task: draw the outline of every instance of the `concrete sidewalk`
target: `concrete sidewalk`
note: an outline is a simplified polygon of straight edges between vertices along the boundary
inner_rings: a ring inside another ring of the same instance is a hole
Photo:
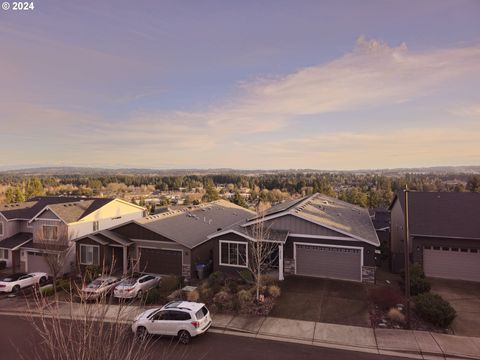
[[[358,351],[389,355],[403,356],[411,358],[424,359],[443,359],[447,358],[480,359],[480,338],[455,336],[421,331],[377,329],[286,319],[267,317],[251,317],[216,314],[213,318],[213,327],[225,333],[229,334],[241,332],[246,336],[275,340],[293,342]]]

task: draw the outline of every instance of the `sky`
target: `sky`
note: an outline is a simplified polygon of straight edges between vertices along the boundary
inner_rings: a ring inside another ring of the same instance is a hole
[[[417,0],[249,1],[162,1],[89,1],[34,0],[34,11],[0,10],[0,168],[43,166],[77,166],[155,168],[319,169],[339,170],[480,164],[480,0]]]

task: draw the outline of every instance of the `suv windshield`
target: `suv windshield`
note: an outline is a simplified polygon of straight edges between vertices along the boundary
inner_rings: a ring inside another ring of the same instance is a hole
[[[208,312],[207,308],[204,305],[200,310],[196,312],[195,317],[196,315],[197,320],[199,320],[206,316]]]

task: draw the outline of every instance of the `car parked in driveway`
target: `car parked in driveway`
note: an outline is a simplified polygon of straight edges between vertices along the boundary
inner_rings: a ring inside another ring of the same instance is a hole
[[[113,276],[100,276],[88,284],[82,287],[80,294],[81,298],[85,300],[96,300],[104,296],[110,295],[114,288],[120,283],[121,279],[117,277]]]
[[[135,274],[123,280],[115,287],[114,292],[114,297],[118,298],[129,299],[140,297],[149,290],[159,285],[160,277],[155,275],[147,274]]]
[[[144,337],[149,334],[174,336],[178,336],[180,343],[187,344],[191,338],[204,333],[210,328],[212,321],[209,311],[203,303],[190,302],[186,301],[175,301],[167,304],[161,308],[151,309],[144,312],[136,317],[132,325],[132,330],[138,337]]]
[[[43,272],[35,272],[31,273],[16,273],[9,275],[0,278],[0,292],[11,292],[15,293],[25,288],[33,286],[42,285],[47,282],[48,278],[47,274]]]

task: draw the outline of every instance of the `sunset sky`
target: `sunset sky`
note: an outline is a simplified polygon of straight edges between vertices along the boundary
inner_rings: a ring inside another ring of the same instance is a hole
[[[391,1],[387,0],[317,1],[162,1],[63,1],[35,0],[35,11],[0,11],[0,167],[61,166],[133,167],[142,168],[205,168],[276,169],[295,168],[336,169],[385,168],[448,165],[480,165],[480,0]]]

